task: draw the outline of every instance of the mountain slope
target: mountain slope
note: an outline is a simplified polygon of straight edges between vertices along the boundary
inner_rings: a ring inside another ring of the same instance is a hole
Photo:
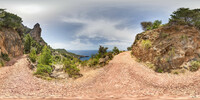
[[[55,49],[55,51],[57,51],[63,55],[65,55],[77,58],[85,57],[87,56],[79,55],[66,51],[65,49]]]

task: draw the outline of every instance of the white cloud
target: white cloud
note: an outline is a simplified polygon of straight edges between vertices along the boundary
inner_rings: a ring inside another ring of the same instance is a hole
[[[56,43],[50,43],[51,46],[56,49],[59,48],[65,48],[67,50],[90,50],[92,49],[95,50],[99,48],[95,47],[97,46],[93,44],[87,40],[86,40],[83,42],[82,43],[80,39],[77,39],[73,41],[66,43],[68,42]]]
[[[142,30],[139,28],[135,28],[135,30],[131,27],[132,28],[127,28],[128,26],[125,28],[118,28],[115,26],[122,24],[123,21],[112,21],[100,19],[96,20],[91,20],[78,18],[72,17],[74,18],[64,18],[63,21],[69,23],[80,23],[85,25],[83,29],[76,33],[78,34],[74,35],[80,40],[80,37],[86,37],[90,39],[99,39],[99,40],[103,39],[108,41],[100,44],[96,44],[96,45],[100,45],[107,46],[111,49],[114,46],[116,46],[120,48],[121,49],[123,49],[129,46],[133,43],[136,33],[140,32]],[[90,45],[92,44],[88,44],[86,45]]]

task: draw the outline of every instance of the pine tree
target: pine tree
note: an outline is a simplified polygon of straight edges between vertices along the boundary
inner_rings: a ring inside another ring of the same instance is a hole
[[[30,59],[33,63],[36,62],[37,55],[36,54],[36,50],[35,49],[31,49],[31,51],[29,55]]]
[[[52,63],[52,57],[50,49],[45,45],[42,50],[42,52],[40,56],[39,63],[40,64],[47,65],[51,65]]]
[[[32,38],[30,35],[31,34],[27,34],[25,37],[24,50],[25,53],[27,53],[25,54],[30,53],[31,48],[31,44]]]

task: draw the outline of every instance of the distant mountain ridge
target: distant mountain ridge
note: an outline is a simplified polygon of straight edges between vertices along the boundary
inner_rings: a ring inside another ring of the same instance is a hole
[[[55,49],[55,51],[57,51],[62,54],[67,54],[65,55],[71,56],[77,58],[87,57],[89,56],[79,55],[78,55],[74,53],[68,52],[67,50],[63,49]]]

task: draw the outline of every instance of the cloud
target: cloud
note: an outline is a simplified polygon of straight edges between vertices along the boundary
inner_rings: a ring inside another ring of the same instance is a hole
[[[76,39],[76,40],[68,42],[68,43],[59,42],[55,43],[53,43],[50,45],[54,48],[65,48],[67,50],[93,50],[91,49],[96,50],[98,46],[94,44],[93,44],[89,41],[88,40],[84,40]],[[83,41],[85,42],[82,42]]]
[[[67,23],[79,23],[84,25],[84,27],[74,35],[76,36],[74,37],[78,38],[79,41],[73,42],[77,44],[79,44],[83,37],[87,39],[88,39],[89,42],[92,38],[94,42],[103,41],[100,43],[94,43],[97,45],[101,45],[111,47],[108,49],[110,49],[114,46],[120,46],[120,49],[123,49],[129,46],[133,43],[134,38],[136,34],[133,34],[140,31],[140,29],[135,30],[132,28],[127,28],[128,26],[123,28],[119,28],[116,26],[123,24],[123,21],[112,21],[100,19],[94,20],[85,19],[77,18],[64,18],[63,21]],[[78,45],[84,47],[87,45],[89,45],[90,48],[93,45],[92,42],[82,45]],[[83,42],[85,42],[84,40]],[[108,42],[105,42],[106,41]],[[113,42],[114,41],[116,42]]]

